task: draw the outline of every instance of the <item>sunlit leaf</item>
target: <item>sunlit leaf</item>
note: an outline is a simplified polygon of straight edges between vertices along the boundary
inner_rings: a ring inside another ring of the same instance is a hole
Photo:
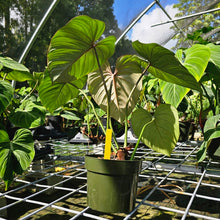
[[[110,36],[97,42],[104,32],[105,26],[104,22],[83,15],[74,18],[68,22],[65,26],[58,30],[51,40],[50,47],[48,54],[48,65],[50,74],[52,81],[61,82],[68,82],[66,78],[69,78],[69,76],[73,76],[78,79],[97,69],[98,69],[98,65],[95,53],[95,49],[99,58],[99,62],[101,66],[109,57],[113,55],[115,46],[115,36]]]
[[[22,71],[25,72],[29,72],[29,69],[24,66],[23,64],[19,63],[16,61],[8,57],[0,57],[0,64],[4,67],[6,67],[12,70]]]
[[[148,71],[156,77],[165,81],[169,82],[189,88],[201,91],[200,85],[198,84],[196,80],[189,72],[178,60],[175,56],[175,54],[169,50],[155,43],[147,44],[140,43],[139,41],[134,41],[133,44],[134,49],[144,58],[148,61],[150,66],[148,70]]]
[[[2,178],[5,182],[6,187],[6,191],[8,187],[13,180],[14,176],[14,174],[22,174],[24,170],[26,170],[32,161],[34,157],[35,153],[34,146],[34,142],[32,136],[31,131],[27,129],[21,129],[17,130],[14,137],[12,141],[9,140],[8,134],[4,130],[0,130],[0,178]]]
[[[179,52],[183,52],[183,50],[180,50],[177,55],[181,62],[188,70],[194,77],[197,81],[199,81],[203,75],[206,68],[209,60],[210,58],[210,50],[206,46],[197,44],[198,45],[194,45],[190,48],[184,51],[184,54],[185,59],[183,60],[182,61],[183,56],[184,55]],[[190,90],[189,88],[183,87],[182,86],[167,82],[160,80],[160,86],[164,101],[169,104],[171,104],[176,107],[180,104],[182,100],[185,96]]]
[[[26,100],[18,107],[20,108],[16,108],[15,112],[10,115],[10,121],[18,127],[30,128],[34,128],[44,124],[45,120],[46,109],[44,107],[34,104],[32,101]]]
[[[115,72],[113,73],[110,68],[109,64],[104,65],[103,68],[104,77],[107,87],[108,92],[112,86],[111,92],[111,96],[110,115],[119,122],[123,122],[125,118],[125,115],[129,115],[133,109],[136,104],[138,98],[139,98],[142,86],[142,82],[140,82],[132,94],[126,111],[126,105],[128,101],[129,95],[140,77],[142,71],[138,62],[137,57],[129,55],[119,57],[116,63]],[[102,79],[99,71],[90,73],[88,79],[88,83],[89,89],[94,99],[101,109],[107,112],[107,97]]]
[[[149,147],[153,150],[164,154],[169,156],[176,145],[177,141],[179,137],[179,130],[178,113],[176,109],[172,106],[167,104],[161,104],[156,110],[153,116],[147,111],[143,109],[138,109],[133,112],[131,119],[132,127],[134,131],[135,135],[140,136],[141,131],[145,124],[149,123],[144,130],[141,140],[145,145]]]
[[[71,99],[78,96],[79,92],[77,88],[73,86],[75,85],[79,88],[83,88],[86,82],[86,77],[83,78],[69,83],[56,83],[52,84],[52,82],[49,76],[48,76],[43,80],[42,80],[40,85],[39,88],[39,96],[42,103],[50,112],[52,112],[56,109],[64,105]]]
[[[8,82],[0,80],[0,115],[3,112],[10,103],[13,97],[14,91],[13,87]]]

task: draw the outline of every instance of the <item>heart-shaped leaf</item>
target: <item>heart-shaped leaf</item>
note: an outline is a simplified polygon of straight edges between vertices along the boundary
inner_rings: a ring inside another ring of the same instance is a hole
[[[56,83],[52,84],[52,82],[49,76],[46,76],[41,82],[40,86],[39,87],[39,96],[42,103],[50,112],[52,112],[56,109],[64,105],[71,99],[75,97],[79,94],[79,93],[78,89],[73,85],[77,85],[77,87],[81,89],[85,85],[86,81],[86,77],[79,79],[69,83]]]
[[[218,115],[216,115],[209,118],[208,119],[205,124],[204,129],[204,140],[207,141],[211,140],[211,139],[220,137],[220,124],[219,122],[220,118],[220,114]]]
[[[179,137],[179,130],[178,113],[176,109],[172,106],[167,104],[161,104],[156,110],[153,116],[147,111],[143,109],[138,109],[133,112],[131,119],[132,126],[134,131],[135,135],[139,136],[143,127],[148,123],[149,123],[145,128],[141,139],[144,144],[149,147],[155,151],[162,153],[169,156],[176,145],[177,141]]]
[[[10,103],[13,97],[14,91],[13,87],[8,82],[4,81],[1,80],[0,83],[0,115],[3,112]]]
[[[200,85],[198,84],[196,80],[180,62],[176,58],[174,53],[167,49],[155,43],[147,44],[140,43],[139,41],[134,41],[133,44],[134,49],[144,58],[148,60],[150,66],[148,70],[148,71],[156,77],[165,81],[180,85],[189,88],[201,91]]]
[[[210,61],[220,68],[220,62],[219,58],[220,50],[220,45],[216,45],[211,43],[207,45],[206,46],[210,49],[211,53]]]
[[[34,104],[33,102],[29,100],[25,100],[19,107],[20,108],[16,108],[15,112],[10,115],[10,121],[18,127],[30,128],[34,128],[44,124],[45,120],[46,111],[44,107]]]
[[[115,46],[115,40],[116,40],[114,36],[110,36],[98,42],[97,41],[101,36],[104,32],[105,26],[104,22],[91,18],[87,16],[78,16],[69,21],[65,26],[58,30],[51,40],[50,47],[48,54],[48,64],[50,75],[53,81],[61,82],[70,75],[78,79],[97,69],[98,69],[98,65],[95,53],[98,55],[100,64],[101,65],[111,56],[113,55]]]
[[[34,142],[32,136],[31,131],[27,129],[20,129],[18,130],[17,130],[14,137],[12,141],[10,141],[7,132],[3,130],[0,130],[0,176],[5,182],[6,187],[6,191],[8,187],[13,180],[15,172],[17,174],[22,174],[23,171],[26,170],[32,161],[34,157],[35,153],[34,146]]]
[[[197,82],[201,79],[202,75],[203,75],[207,65],[210,58],[210,52],[209,48],[204,45],[202,45],[196,44],[198,45],[194,45],[190,48],[184,51],[184,55],[185,59],[184,61],[182,60],[183,54],[181,49],[177,53],[181,63],[187,68],[189,72],[193,75]],[[164,101],[169,104],[171,104],[177,108],[180,103],[185,96],[190,90],[189,88],[184,87],[171,83],[160,80],[160,86]]]
[[[118,58],[116,64],[115,71],[113,74],[109,65],[109,64],[104,65],[103,70],[104,77],[108,91],[110,91],[111,85],[112,87],[111,92],[110,116],[122,123],[124,120],[126,115],[128,116],[131,112],[136,104],[137,100],[139,97],[142,86],[142,82],[138,83],[137,87],[135,86],[137,82],[140,77],[142,69],[139,64],[139,60],[136,56],[126,55]],[[107,109],[107,97],[101,76],[99,71],[88,74],[88,86],[91,94],[94,99],[101,109],[102,108],[105,112]],[[129,95],[134,87],[136,87],[130,98],[127,110],[126,109],[126,105],[128,101]]]

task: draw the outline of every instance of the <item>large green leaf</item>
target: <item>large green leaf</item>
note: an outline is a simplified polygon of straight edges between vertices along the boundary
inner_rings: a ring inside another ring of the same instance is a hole
[[[13,87],[8,82],[4,81],[1,80],[0,83],[0,115],[3,112],[10,103],[13,97],[14,91]]]
[[[34,157],[35,153],[34,146],[34,142],[32,136],[31,131],[27,129],[21,129],[17,130],[14,137],[12,141],[9,140],[8,134],[4,130],[0,130],[0,178],[1,178],[5,181],[6,189],[6,191],[9,185],[13,180],[14,176],[14,174],[22,174],[23,171],[26,170],[32,161]]]
[[[211,43],[207,45],[206,46],[210,49],[211,53],[210,61],[220,68],[220,58],[219,60],[220,52],[220,45],[215,45]]]
[[[180,50],[177,53],[181,63],[187,68],[189,72],[193,75],[197,82],[200,80],[207,66],[208,62],[210,58],[210,52],[209,48],[204,45],[201,45],[197,44],[186,50],[185,49],[184,54],[180,53],[184,51]],[[169,104],[171,104],[177,108],[180,103],[185,96],[190,90],[189,88],[184,87],[171,83],[160,80],[160,86],[164,101]],[[185,58],[184,62],[182,59],[183,55]]]
[[[220,114],[218,115],[216,115],[209,118],[208,119],[205,124],[204,129],[204,140],[206,141],[211,140],[211,139],[220,137],[220,126],[219,122],[220,118]]]
[[[207,150],[209,146],[211,143],[212,139],[219,138],[220,136],[220,126],[219,122],[220,118],[220,114],[210,117],[206,122],[204,128],[204,140],[200,148],[197,153],[197,158],[198,162],[201,162],[205,159]]]
[[[44,124],[45,120],[46,111],[44,107],[34,104],[32,101],[26,100],[18,107],[20,108],[16,108],[15,112],[10,115],[10,121],[15,125],[18,127],[30,128],[34,128]]]
[[[85,85],[86,81],[86,77],[83,78],[69,83],[54,83],[53,85],[49,75],[42,80],[40,85],[39,88],[39,96],[42,103],[50,112],[52,112],[59,107],[63,106],[64,105],[71,99],[75,97],[79,94],[79,93],[78,89],[73,85],[77,85],[77,87],[81,89]]]
[[[169,50],[155,43],[147,44],[140,43],[139,41],[136,41],[132,43],[134,48],[143,58],[147,59],[150,65],[148,71],[156,77],[165,81],[180,85],[189,88],[201,91],[201,90],[200,86],[196,80],[189,72],[178,60],[175,56],[175,54]]]
[[[23,82],[28,80],[32,80],[33,78],[32,74],[28,72],[21,71],[15,70],[12,71],[8,73],[7,72],[6,79],[9,80],[14,80],[19,82]]]
[[[142,86],[142,82],[140,82],[132,94],[131,98],[128,105],[127,112],[126,111],[126,105],[128,101],[129,95],[136,83],[140,77],[141,71],[138,58],[136,56],[126,55],[118,58],[116,64],[115,71],[113,74],[109,65],[109,64],[104,65],[103,69],[104,77],[107,87],[107,89],[109,92],[112,84],[111,94],[110,107],[110,116],[114,118],[119,122],[123,122],[126,114],[129,115],[133,109],[136,104],[137,100],[139,97]],[[88,81],[88,86],[91,94],[94,99],[101,109],[105,111],[107,110],[107,97],[102,80],[101,76],[99,71],[89,74]]]
[[[16,61],[8,57],[0,57],[0,64],[4,67],[6,67],[13,70],[21,71],[25,72],[29,72],[29,69],[24,66],[23,64],[19,63]]]
[[[176,145],[177,141],[179,137],[179,130],[178,113],[176,109],[172,106],[167,104],[161,104],[156,110],[153,116],[147,111],[143,109],[138,109],[133,112],[131,119],[132,126],[135,134],[139,136],[143,127],[148,123],[149,123],[145,128],[141,139],[144,144],[149,147],[155,151],[162,153],[169,156]]]
[[[110,36],[98,42],[97,41],[102,35],[104,31],[105,27],[104,22],[91,18],[87,16],[78,16],[69,21],[65,26],[58,30],[51,40],[50,47],[48,54],[48,64],[50,75],[53,81],[62,82],[64,81],[67,82],[66,78],[70,75],[75,77],[80,78],[97,69],[98,69],[98,66],[95,54],[95,49],[98,55],[100,64],[101,66],[109,57],[113,55],[115,46],[115,40],[116,40],[114,36]]]

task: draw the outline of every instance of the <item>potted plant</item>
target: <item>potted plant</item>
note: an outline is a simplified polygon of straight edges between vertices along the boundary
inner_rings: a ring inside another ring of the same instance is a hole
[[[93,98],[100,108],[107,112],[107,118],[106,131],[102,125],[98,117],[97,119],[106,135],[106,142],[104,160],[102,155],[96,156],[86,156],[85,161],[86,167],[88,171],[88,205],[93,209],[105,212],[129,212],[134,206],[136,188],[137,178],[140,166],[140,161],[134,160],[134,156],[140,141],[154,150],[167,155],[170,155],[178,139],[179,133],[178,114],[176,109],[172,106],[168,104],[163,104],[158,107],[153,115],[144,109],[136,106],[138,100],[142,89],[142,77],[150,72],[153,75],[161,79],[187,87],[201,91],[200,87],[196,80],[187,70],[175,57],[173,53],[157,44],[144,44],[137,41],[133,43],[133,47],[139,55],[127,55],[117,58],[113,73],[107,60],[113,55],[115,46],[115,36],[109,36],[104,38],[103,33],[106,25],[101,21],[93,19],[87,16],[78,16],[69,21],[65,26],[58,30],[51,40],[48,55],[48,71],[39,88],[39,95],[43,105],[51,111],[66,103],[70,99],[77,96],[80,92],[87,96],[82,89],[87,81],[89,90]],[[111,131],[112,133],[111,117],[121,123],[125,123],[125,138],[123,147],[118,145],[113,132],[114,143],[111,143]],[[137,143],[133,151],[132,155],[128,155],[127,144],[127,138],[128,118],[131,114],[131,121],[133,129],[138,138]],[[110,147],[112,149],[114,160],[110,160]],[[114,188],[107,188],[112,181]],[[94,111],[94,106],[88,98],[88,100]],[[112,201],[118,201],[115,206]],[[96,174],[103,175],[97,178]],[[122,199],[127,200],[128,204],[124,201]],[[103,180],[106,176],[107,180]]]
[[[38,82],[25,66],[8,57],[0,57],[0,177],[5,183],[5,189],[7,190],[9,186],[12,182],[15,174],[21,174],[28,168],[34,157],[35,153],[33,137],[30,129],[39,126],[44,123],[46,110],[37,101],[37,97],[31,95],[37,86]],[[16,89],[12,87],[11,80],[22,82],[28,81],[31,83],[35,82],[35,86],[27,88],[23,87]]]

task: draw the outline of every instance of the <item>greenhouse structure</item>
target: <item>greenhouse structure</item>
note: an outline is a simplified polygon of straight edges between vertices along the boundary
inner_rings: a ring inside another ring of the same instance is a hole
[[[220,0],[47,0],[0,0],[0,7],[0,219],[43,219],[75,219],[120,220],[124,219],[187,220],[220,220]]]

